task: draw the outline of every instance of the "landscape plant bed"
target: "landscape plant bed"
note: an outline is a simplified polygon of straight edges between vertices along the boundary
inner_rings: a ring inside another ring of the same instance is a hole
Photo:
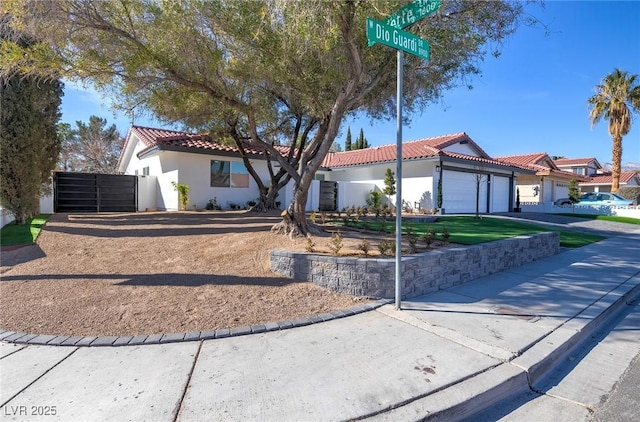
[[[422,242],[427,232],[430,228],[435,235],[436,242],[442,242],[442,233],[446,231],[449,235],[449,242],[453,244],[472,245],[510,238],[523,235],[553,231],[548,228],[533,224],[501,218],[484,217],[477,219],[472,216],[451,216],[447,217],[439,217],[432,222],[411,221],[409,217],[403,223],[404,240],[410,232]],[[388,220],[367,217],[363,219],[338,219],[330,223],[338,227],[350,227],[365,230],[370,233],[383,234],[387,236],[393,236],[395,232],[395,220]],[[571,230],[552,230],[560,233],[560,247],[577,248],[604,239],[604,237]]]
[[[408,298],[419,296],[432,291],[447,288],[544,258],[559,253],[559,235],[556,231],[526,235],[475,245],[444,249],[422,253],[403,255],[400,264],[402,298]],[[271,267],[273,271],[297,280],[306,280],[337,292],[389,299],[395,297],[395,259],[370,258],[366,259],[337,256],[330,256],[281,250],[272,250],[271,255]]]

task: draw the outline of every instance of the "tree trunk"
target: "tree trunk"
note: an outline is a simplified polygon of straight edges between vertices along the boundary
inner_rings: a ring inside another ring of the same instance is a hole
[[[306,187],[302,186],[298,186],[294,187],[294,196],[293,200],[286,210],[281,213],[283,220],[272,227],[271,231],[274,233],[288,235],[291,237],[302,236],[306,236],[312,233],[316,233],[320,230],[313,225],[309,223],[306,217],[306,205],[310,181]]]
[[[613,137],[612,166],[612,182],[611,193],[617,193],[619,188],[619,182],[621,170],[622,146],[622,137],[616,135]]]

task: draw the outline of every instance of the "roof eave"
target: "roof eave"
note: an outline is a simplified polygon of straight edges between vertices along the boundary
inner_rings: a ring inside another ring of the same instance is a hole
[[[138,158],[142,159],[148,156],[161,151],[167,151],[189,153],[217,156],[242,158],[242,155],[237,151],[225,151],[210,149],[189,147],[172,145],[165,145],[159,144],[144,150],[138,153]],[[267,160],[266,156],[262,154],[247,153],[247,157],[252,159]]]

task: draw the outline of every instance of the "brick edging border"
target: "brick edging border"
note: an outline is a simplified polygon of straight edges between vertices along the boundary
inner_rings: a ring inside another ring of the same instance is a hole
[[[373,310],[393,301],[381,299],[346,309],[342,309],[295,319],[248,326],[244,326],[207,331],[196,331],[184,333],[175,333],[129,336],[80,336],[31,334],[0,329],[0,341],[10,343],[30,345],[66,346],[81,347],[112,347],[171,343],[208,340],[262,333],[283,330],[315,324],[355,315]]]

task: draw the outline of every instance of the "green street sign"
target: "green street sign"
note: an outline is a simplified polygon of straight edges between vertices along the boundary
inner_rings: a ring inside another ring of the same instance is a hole
[[[429,61],[430,55],[430,46],[428,42],[408,32],[396,28],[367,17],[367,36],[369,47],[376,43],[380,43],[393,48],[398,49]]]
[[[400,29],[403,29],[427,16],[434,14],[440,7],[441,0],[417,0],[412,2],[401,8],[388,18],[385,21],[387,25]]]

